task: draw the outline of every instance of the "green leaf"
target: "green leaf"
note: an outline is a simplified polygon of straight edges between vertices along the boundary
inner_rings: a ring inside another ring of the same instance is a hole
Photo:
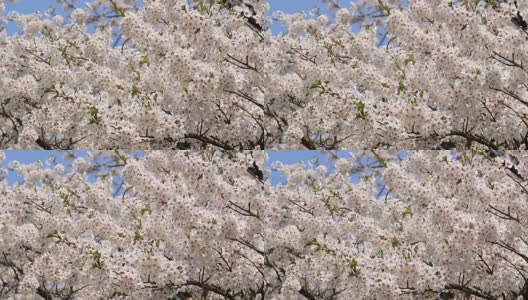
[[[394,237],[391,242],[391,244],[393,248],[397,248],[397,247],[401,246],[401,242],[395,237]]]
[[[145,214],[147,212],[150,214],[152,214],[152,211],[150,203],[146,204],[140,211],[141,215]]]
[[[402,92],[406,91],[407,88],[403,80],[400,80],[399,83],[398,89],[398,93],[399,95],[401,91]]]
[[[416,62],[416,61],[415,57],[411,54],[404,60],[404,64],[407,65],[411,62],[413,63],[413,66]]]
[[[49,234],[48,232],[47,238],[51,238],[59,236],[58,235],[58,231],[56,230],[51,231]]]
[[[409,207],[403,212],[402,213],[402,217],[411,216],[413,215],[412,209]]]
[[[132,88],[131,94],[133,95],[131,96],[137,96],[140,92],[139,88],[135,83]]]
[[[142,239],[142,236],[139,230],[140,229],[136,229],[134,233],[134,241],[138,241]]]
[[[148,56],[144,56],[140,61],[139,63],[140,67],[141,67],[146,64],[149,66],[150,66],[150,62]]]
[[[402,231],[403,231],[404,228],[403,223],[404,222],[399,221],[397,222],[398,224],[397,230]]]
[[[79,47],[75,41],[67,40],[67,42],[69,46],[74,48],[79,49]]]
[[[59,96],[59,93],[56,88],[55,85],[53,85],[45,89],[42,95],[40,96],[42,97],[47,94],[50,93],[55,94],[54,98],[55,98]]]
[[[368,112],[365,111],[365,104],[362,102],[361,101],[357,101],[355,104],[357,112],[356,114],[356,118],[359,119],[366,119],[368,116]]]
[[[310,88],[312,89],[316,88],[320,88],[322,87],[322,83],[321,80],[316,80],[315,82],[311,84]]]
[[[189,92],[189,86],[190,82],[188,81],[184,81],[182,85],[182,88],[187,95]]]
[[[358,267],[358,263],[356,259],[354,258],[352,259],[347,259],[348,265],[348,266],[351,270],[351,274],[352,276],[356,276],[360,273],[360,269]]]
[[[404,253],[403,255],[406,261],[410,261],[411,259],[411,253]]]
[[[94,262],[93,262],[92,266],[93,268],[102,269],[104,265],[104,263],[101,259],[101,254],[98,250],[92,252],[92,258]]]
[[[94,259],[99,260],[101,257],[101,253],[97,251],[93,251],[95,252],[92,252],[92,255]]]
[[[98,114],[98,108],[94,106],[92,106],[88,108],[89,114],[90,115],[89,122],[90,126],[92,124],[101,125],[102,121],[101,117]]]
[[[312,246],[314,245],[319,246],[319,244],[316,238],[314,237],[311,238],[307,241],[306,246]]]

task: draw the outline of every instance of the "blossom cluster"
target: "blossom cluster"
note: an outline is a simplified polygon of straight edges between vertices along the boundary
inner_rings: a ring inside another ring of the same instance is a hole
[[[0,149],[93,149],[85,158],[64,150],[65,161],[50,160],[28,164],[6,160],[6,155],[0,151],[0,299],[459,299],[521,300],[528,296],[528,232],[524,224],[528,216],[528,67],[528,9],[526,1],[488,0],[358,0],[346,7],[338,0],[321,0],[330,7],[327,16],[315,8],[309,14],[276,12],[269,18],[270,4],[259,0],[92,0],[83,8],[68,0],[57,0],[67,15],[10,13],[0,19]],[[272,162],[266,150],[326,150],[317,154],[330,156],[332,164]],[[15,21],[24,31],[9,37],[3,26]],[[282,23],[288,31],[274,35],[270,28],[273,21]],[[17,172],[24,180],[13,185],[7,183],[10,172]],[[339,149],[362,149],[343,155],[332,152]],[[275,185],[274,175],[286,179]],[[4,0],[0,0],[0,14],[5,10]]]
[[[277,299],[296,298],[365,299],[371,296],[387,299],[432,299],[443,293],[462,297],[472,295],[490,299],[517,299],[525,293],[526,277],[526,183],[528,156],[523,152],[507,152],[500,155],[483,152],[416,151],[403,158],[397,153],[383,151],[355,153],[336,162],[336,172],[322,165],[312,169],[300,164],[273,163],[271,167],[288,179],[286,184],[275,186],[270,185],[270,170],[266,169],[267,154],[262,151],[229,152],[193,151],[148,151],[143,158],[135,158],[132,153],[98,152],[74,161],[75,172],[66,173],[61,167],[45,168],[44,162],[28,165],[12,162],[8,165],[26,178],[25,182],[11,187],[1,181],[0,240],[0,269],[3,283],[2,298],[31,299],[35,296],[87,299],[119,297],[149,299],[202,296],[208,299]],[[89,182],[87,163],[92,166],[101,155],[123,163],[113,174],[123,179],[120,193],[114,192],[111,176],[99,176],[95,182]],[[355,185],[348,176],[376,166],[383,166],[365,176]],[[378,176],[384,177],[386,189],[383,193],[375,190]]]
[[[337,11],[333,20],[324,15],[312,19],[302,13],[293,14],[275,13],[273,18],[287,26],[287,34],[273,35],[270,30],[269,5],[263,1],[194,1],[192,5],[183,0],[171,1],[147,0],[140,7],[136,1],[93,0],[86,8],[75,7],[68,1],[59,1],[72,12],[67,20],[60,16],[46,18],[38,14],[29,15],[9,14],[24,30],[21,35],[7,36],[5,31],[0,32],[0,81],[2,114],[0,147],[16,149],[216,149],[229,150],[268,149],[488,149],[526,149],[527,118],[526,57],[526,6],[506,1],[474,1],[412,0],[405,7],[402,1],[360,1],[348,8],[329,0]],[[88,25],[97,28],[91,34]]]

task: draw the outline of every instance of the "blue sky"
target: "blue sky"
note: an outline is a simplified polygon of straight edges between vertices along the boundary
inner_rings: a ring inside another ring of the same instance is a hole
[[[0,16],[4,16],[11,11],[16,11],[22,14],[30,14],[39,11],[44,15],[49,8],[53,7],[56,14],[65,15],[61,6],[56,4],[54,0],[19,0],[15,3],[5,2],[6,10]],[[326,5],[321,5],[321,1],[317,0],[269,0],[270,6],[271,7],[270,14],[274,11],[280,10],[289,13],[293,13],[303,11],[307,13],[316,5],[319,5],[322,9]],[[11,21],[7,28],[7,31],[10,35],[21,30],[15,25]],[[274,23],[272,27],[273,34],[276,34],[285,29],[280,24]],[[84,6],[84,4],[92,1],[86,0],[78,0],[74,2],[79,6]]]

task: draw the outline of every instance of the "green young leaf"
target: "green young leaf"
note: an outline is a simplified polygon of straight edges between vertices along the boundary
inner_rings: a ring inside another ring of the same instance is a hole
[[[411,54],[404,60],[404,64],[407,65],[412,62],[413,64],[413,66],[416,62],[416,61],[415,57]]]
[[[189,92],[189,86],[190,82],[188,81],[184,81],[182,85],[182,88],[187,95]]]
[[[141,77],[140,72],[137,70],[133,69],[134,74],[135,74],[133,79],[136,81],[140,81]]]
[[[75,41],[67,40],[68,45],[71,47],[78,49],[80,48]]]
[[[352,275],[358,275],[360,271],[359,267],[358,269],[358,264],[356,259],[354,258],[348,260],[348,265],[349,267],[352,271]]]
[[[311,238],[307,241],[306,246],[311,246],[316,245],[314,246],[319,246],[319,244],[316,238],[314,237]]]
[[[58,236],[58,231],[56,230],[52,230],[54,231],[49,232],[47,236],[47,238],[53,238]]]
[[[145,214],[147,212],[150,214],[152,214],[152,211],[150,203],[146,204],[140,211],[141,215]]]
[[[88,108],[89,114],[90,115],[89,122],[90,126],[92,124],[100,125],[102,124],[102,120],[100,116],[98,114],[98,108],[94,106],[92,106]]]
[[[412,216],[413,214],[412,210],[409,206],[403,213],[402,211],[402,217]]]
[[[140,61],[139,63],[140,67],[141,67],[146,64],[149,66],[150,66],[150,61],[148,57],[149,56],[144,56]]]
[[[397,248],[397,247],[401,246],[401,242],[395,237],[394,237],[391,242],[391,244],[393,248]]]
[[[368,112],[365,111],[365,105],[363,102],[359,101],[358,100],[355,104],[357,112],[356,115],[356,119],[367,119],[368,116]]]
[[[56,85],[53,85],[45,89],[42,95],[40,96],[42,97],[47,94],[50,93],[55,94],[54,97],[55,98],[56,98],[60,95],[55,86]]]
[[[406,91],[407,88],[403,80],[400,80],[399,83],[398,90],[398,94],[400,94],[402,92]]]
[[[94,262],[93,261],[92,266],[93,268],[102,269],[104,265],[104,263],[101,259],[101,254],[98,250],[92,252],[92,258]]]
[[[137,96],[140,92],[139,88],[135,83],[132,87],[132,91],[131,92],[132,96]]]
[[[138,241],[142,239],[142,236],[139,230],[140,229],[136,229],[134,233],[134,241]]]
[[[310,88],[313,89],[318,88],[322,88],[322,84],[321,80],[316,80],[315,82],[311,84]]]

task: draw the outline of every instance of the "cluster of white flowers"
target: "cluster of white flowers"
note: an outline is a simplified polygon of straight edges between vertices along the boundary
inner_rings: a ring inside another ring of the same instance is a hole
[[[56,0],[71,17],[11,14],[0,18],[0,149],[95,149],[82,159],[67,151],[69,165],[50,161],[25,164],[9,160],[0,150],[0,299],[125,299],[419,299],[448,298],[520,299],[528,294],[528,204],[528,132],[527,5],[525,1],[475,0],[359,0],[345,8],[336,0],[323,0],[336,15],[274,13],[274,18],[284,24],[288,32],[273,36],[267,0],[92,0],[83,8],[68,0]],[[269,171],[267,150],[304,149],[369,149],[336,159],[332,166],[271,162]],[[2,26],[9,19],[21,26],[24,32],[9,37]],[[9,171],[16,171],[25,181],[9,187],[5,182]],[[271,177],[278,173],[287,179],[285,184],[273,186]],[[360,180],[351,184],[351,174]],[[0,0],[0,14],[6,9]]]
[[[186,1],[147,1],[141,6],[135,1],[91,1],[85,8],[74,8],[69,1],[59,1],[72,12],[68,22],[57,17],[50,20],[38,15],[10,15],[24,30],[23,34],[7,37],[2,31],[0,59],[2,119],[0,147],[20,149],[110,149],[192,149],[203,148],[228,150],[265,149],[353,149],[380,148],[429,150],[451,143],[460,148],[526,149],[527,116],[526,61],[526,27],[524,5],[497,1],[474,1],[412,0],[405,8],[402,1],[360,1],[347,8],[334,1],[328,1],[337,10],[334,23],[325,16],[314,19],[302,13],[293,14],[277,13],[273,16],[288,28],[288,33],[273,36],[266,15],[270,5],[264,1],[196,1],[190,7]],[[95,33],[87,33],[88,23],[96,27]],[[379,32],[387,31],[380,41]]]
[[[145,299],[206,295],[207,299],[240,297],[244,299],[299,298],[365,299],[372,295],[389,299],[430,299],[445,291],[461,296],[480,294],[490,299],[517,299],[526,283],[526,227],[523,222],[528,216],[526,201],[526,183],[517,178],[526,176],[528,156],[523,152],[507,152],[497,156],[491,152],[416,151],[404,159],[391,152],[361,152],[335,162],[339,172],[330,172],[323,166],[307,170],[303,164],[273,166],[289,179],[286,185],[271,186],[268,172],[262,167],[267,159],[266,152],[148,151],[143,158],[134,158],[132,153],[101,152],[93,153],[85,160],[95,168],[102,156],[122,162],[124,166],[114,173],[124,179],[121,194],[114,194],[111,176],[99,176],[95,183],[87,183],[86,178],[91,171],[77,159],[74,164],[77,171],[67,174],[46,168],[44,164],[9,164],[27,179],[23,184],[8,187],[5,182],[0,182],[0,271],[4,286],[0,297],[72,297],[82,298],[122,296]],[[348,177],[353,173],[367,174],[376,161],[385,168],[363,178],[358,184],[351,184]],[[375,191],[377,176],[384,176],[387,195]],[[263,173],[263,181],[255,175],[253,161]]]

